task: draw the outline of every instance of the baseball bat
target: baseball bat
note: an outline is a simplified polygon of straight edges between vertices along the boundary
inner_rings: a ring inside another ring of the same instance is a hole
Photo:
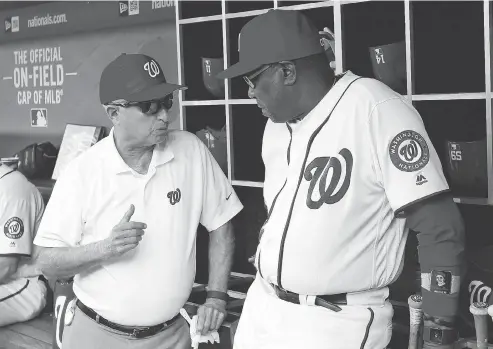
[[[488,349],[488,328],[487,324],[488,308],[488,304],[481,302],[475,302],[470,305],[470,311],[474,318],[476,334],[477,349]]]
[[[422,320],[422,299],[421,295],[417,294],[412,294],[408,299],[409,310],[410,318],[410,329],[408,349],[418,349],[420,344],[420,331]]]

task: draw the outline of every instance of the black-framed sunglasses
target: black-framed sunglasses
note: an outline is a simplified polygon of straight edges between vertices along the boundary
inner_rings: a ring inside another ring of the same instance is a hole
[[[244,80],[251,89],[254,89],[255,87],[254,83],[252,81],[256,78],[258,77],[264,72],[272,66],[270,63],[259,70],[253,73],[248,76],[243,76],[243,78]]]
[[[112,103],[109,104],[114,105],[121,106],[125,108],[133,106],[137,106],[144,114],[148,114],[152,115],[156,114],[163,109],[168,110],[172,108],[173,102],[173,95],[169,95],[161,99],[148,101],[138,102],[132,102]]]

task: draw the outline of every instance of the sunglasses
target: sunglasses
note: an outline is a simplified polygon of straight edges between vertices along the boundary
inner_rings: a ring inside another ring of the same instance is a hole
[[[254,83],[251,81],[256,78],[261,74],[271,67],[271,64],[264,66],[263,68],[252,74],[248,76],[243,76],[243,78],[244,80],[251,89],[254,89],[255,87]]]
[[[113,105],[120,106],[125,108],[134,106],[139,107],[142,113],[152,115],[156,114],[163,109],[168,110],[172,108],[173,102],[173,95],[169,95],[161,99],[148,101],[138,102],[110,103]]]

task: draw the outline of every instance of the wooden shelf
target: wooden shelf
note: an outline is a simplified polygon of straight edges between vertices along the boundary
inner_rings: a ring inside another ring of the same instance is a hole
[[[454,198],[454,202],[461,204],[465,204],[484,205],[489,205],[491,204],[488,200],[487,198],[471,198],[463,197],[461,198]]]
[[[246,187],[250,187],[263,188],[263,182],[244,181],[238,180],[233,180],[232,183],[233,185]]]
[[[486,99],[486,93],[458,93],[454,94],[429,94],[415,95],[417,94],[412,95],[412,101],[423,101],[427,100],[429,101],[450,100],[454,100],[477,99]]]
[[[182,106],[186,107],[187,106],[201,106],[220,105],[226,105],[226,101],[224,100],[201,100],[203,101],[197,100],[194,100],[190,101],[184,101],[182,102]]]
[[[199,17],[184,19],[180,19],[178,23],[182,25],[189,24],[201,23],[213,21],[218,21],[222,20],[222,16],[220,15],[216,15],[212,16],[209,16]]]

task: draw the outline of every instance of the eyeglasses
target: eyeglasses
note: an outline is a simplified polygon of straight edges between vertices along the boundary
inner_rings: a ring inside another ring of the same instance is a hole
[[[109,104],[123,107],[125,108],[133,106],[136,106],[141,109],[142,113],[152,115],[156,114],[163,109],[168,110],[172,108],[173,102],[173,95],[169,95],[159,100],[144,101],[142,102],[135,102],[109,103]]]
[[[271,64],[264,66],[263,68],[254,73],[249,76],[243,76],[243,78],[244,80],[251,89],[254,89],[255,87],[254,83],[251,81],[254,79],[271,67]]]

